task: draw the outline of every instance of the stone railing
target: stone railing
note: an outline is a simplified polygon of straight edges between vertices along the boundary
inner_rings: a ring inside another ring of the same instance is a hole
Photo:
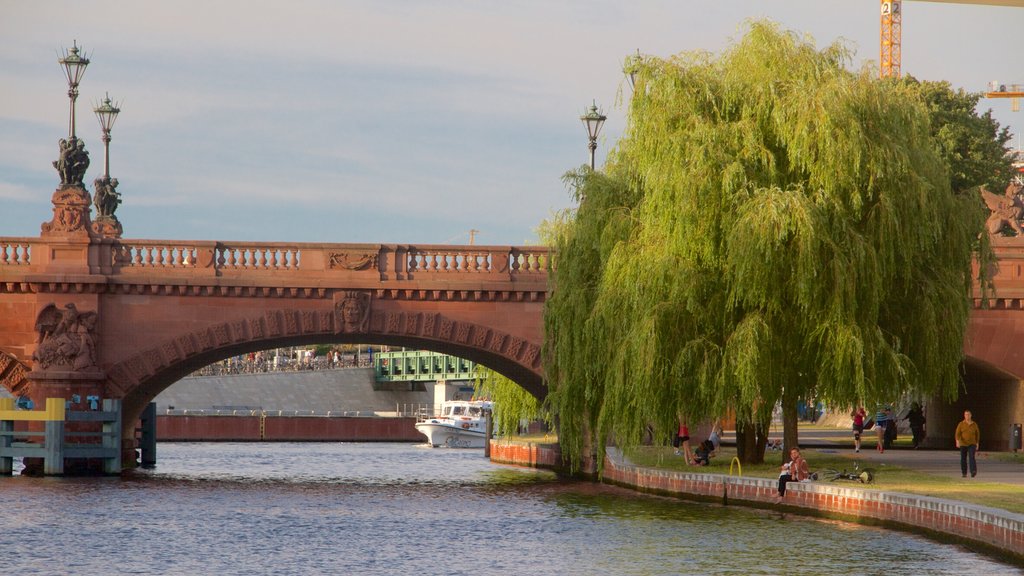
[[[260,272],[284,273],[300,271],[304,273],[319,272],[379,274],[394,279],[411,279],[417,276],[454,275],[546,275],[550,267],[549,250],[545,247],[519,247],[424,245],[278,243],[234,242],[195,242],[136,240],[125,239],[111,245],[111,265],[115,270],[192,268],[214,270],[221,274]]]
[[[298,270],[300,249],[298,245],[282,244],[199,242],[149,240],[125,240],[111,246],[111,264],[118,268],[215,268],[221,270],[261,270],[265,271]]]
[[[28,266],[31,262],[31,247],[34,242],[38,242],[38,239],[28,238],[0,238],[0,266]]]
[[[78,265],[94,274],[117,275],[144,275],[172,278],[178,275],[232,277],[267,274],[285,281],[293,272],[297,277],[351,275],[384,281],[417,279],[454,281],[529,279],[532,284],[545,280],[552,266],[550,250],[546,247],[370,244],[279,243],[122,239],[107,239],[91,242],[85,247],[81,244],[52,246],[48,238],[0,238],[0,270],[10,267],[25,267],[35,273],[45,273],[54,260],[45,258],[33,259],[33,255],[61,254],[60,266]]]

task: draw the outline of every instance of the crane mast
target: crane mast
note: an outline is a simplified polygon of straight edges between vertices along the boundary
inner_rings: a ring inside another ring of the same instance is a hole
[[[897,78],[901,75],[902,0],[881,0],[880,66],[880,78],[890,77]],[[983,5],[1014,7],[1024,7],[1024,0],[926,0],[934,2]]]
[[[880,47],[880,78],[899,78],[901,73],[901,37],[902,11],[901,0],[881,0],[881,24]]]

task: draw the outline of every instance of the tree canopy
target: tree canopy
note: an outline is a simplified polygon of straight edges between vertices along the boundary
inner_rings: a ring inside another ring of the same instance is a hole
[[[972,93],[959,89],[954,90],[948,81],[920,81],[909,75],[902,80],[924,100],[931,118],[931,132],[936,139],[940,152],[950,169],[951,188],[957,193],[983,185],[994,192],[1001,192],[1013,174],[1012,163],[1007,146],[1011,136],[1007,127],[1001,128],[989,110],[979,115],[976,110],[981,97],[981,93]]]
[[[546,305],[546,370],[563,450],[576,464],[592,448],[600,461],[606,439],[633,446],[653,427],[656,437],[668,438],[681,418],[693,422],[734,411],[740,424],[765,423],[773,407],[813,395],[839,405],[892,399],[902,391],[954,394],[970,302],[972,255],[986,215],[976,194],[957,194],[931,129],[929,111],[916,88],[906,83],[879,80],[871,70],[849,71],[850,50],[839,42],[818,50],[812,40],[760,20],[719,57],[696,51],[665,59],[646,57],[634,60],[635,87],[628,104],[627,126],[601,173],[586,168],[566,176],[580,202],[574,217],[558,229],[553,294]]]

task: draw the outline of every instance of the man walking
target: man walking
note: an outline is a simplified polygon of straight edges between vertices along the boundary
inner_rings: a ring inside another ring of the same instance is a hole
[[[960,451],[960,460],[962,477],[966,478],[968,471],[968,464],[971,477],[975,477],[977,473],[976,458],[976,454],[980,441],[980,430],[976,422],[972,421],[972,413],[968,410],[964,412],[964,420],[959,423],[955,431],[955,442]]]

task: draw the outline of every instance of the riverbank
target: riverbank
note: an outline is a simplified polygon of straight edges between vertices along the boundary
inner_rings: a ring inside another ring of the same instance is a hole
[[[934,497],[813,482],[790,484],[786,497],[780,500],[777,495],[775,479],[691,472],[636,466],[617,450],[609,448],[601,480],[641,491],[703,501],[717,502],[727,505],[740,505],[881,526],[923,534],[947,543],[954,542],[997,556],[1024,567],[1024,515],[994,508]],[[491,445],[491,458],[494,462],[561,471],[566,471],[557,445],[496,439]]]

